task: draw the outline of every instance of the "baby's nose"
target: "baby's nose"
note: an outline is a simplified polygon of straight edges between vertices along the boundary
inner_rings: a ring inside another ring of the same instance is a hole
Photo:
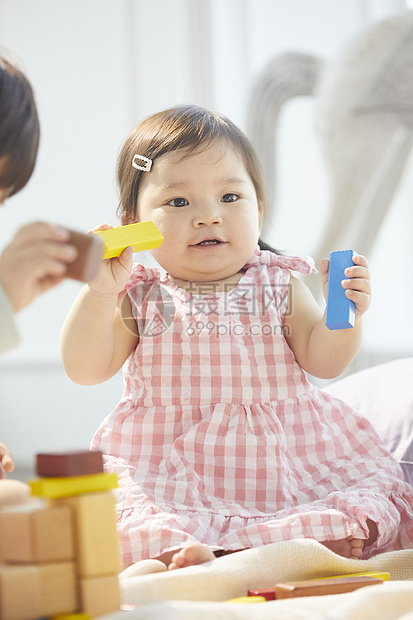
[[[207,209],[202,209],[197,212],[193,220],[193,225],[196,227],[208,226],[217,225],[222,225],[223,221],[222,218],[217,209],[213,208],[205,208]]]

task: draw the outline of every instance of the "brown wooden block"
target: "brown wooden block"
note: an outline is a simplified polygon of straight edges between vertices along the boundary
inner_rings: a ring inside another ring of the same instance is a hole
[[[75,545],[73,531],[73,521],[71,509],[66,506],[44,507],[32,507],[28,505],[6,510],[0,513],[0,535],[1,555],[4,561],[11,563],[23,563],[27,564],[73,560],[75,556]]]
[[[62,562],[60,563],[54,563],[38,565],[39,577],[39,589],[41,612],[41,617],[48,617],[59,614],[68,614],[78,611],[78,602],[77,583],[75,566],[75,562]]]
[[[80,606],[82,613],[89,615],[93,618],[120,610],[120,595],[119,584],[117,575],[109,575],[102,577],[94,577],[82,578],[79,580]]]
[[[70,506],[74,514],[76,550],[78,574],[83,577],[99,576],[119,573],[120,563],[119,540],[117,535],[115,501],[111,492],[93,493],[51,500],[51,505],[61,505]]]
[[[276,599],[293,598],[297,597],[326,595],[343,593],[352,591],[366,586],[382,584],[384,582],[380,579],[369,577],[348,577],[346,578],[311,580],[276,584],[275,589]]]
[[[74,451],[63,453],[45,453],[36,455],[36,471],[37,475],[43,478],[56,477],[70,477],[95,474],[103,472],[103,456],[101,452],[95,451]]]
[[[85,282],[89,282],[97,273],[102,262],[103,246],[101,239],[98,236],[86,234],[70,230],[70,236],[67,243],[75,246],[78,251],[78,255],[75,261],[69,264],[66,271],[66,277]]]
[[[36,567],[28,565],[20,566],[5,566],[0,566],[0,620],[30,620],[41,617],[41,601],[39,589],[38,571]]]

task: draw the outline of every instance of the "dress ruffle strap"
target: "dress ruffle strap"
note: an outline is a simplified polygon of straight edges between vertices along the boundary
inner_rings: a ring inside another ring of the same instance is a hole
[[[130,289],[143,282],[152,281],[159,281],[161,276],[159,268],[153,267],[148,267],[139,263],[134,264],[131,276],[125,288],[125,291],[129,291]]]
[[[297,256],[284,256],[278,255],[270,251],[261,251],[258,246],[252,256],[243,268],[246,268],[261,265],[275,266],[284,269],[300,272],[305,274],[318,273],[314,265],[314,260],[308,256],[301,257]],[[125,288],[126,292],[140,283],[149,281],[156,282],[161,280],[161,273],[159,269],[155,267],[148,267],[137,262],[133,267],[132,273],[129,282]]]
[[[270,251],[265,250],[261,251],[257,245],[257,247],[250,260],[246,263],[245,267],[249,267],[262,264],[272,266],[276,266],[281,268],[299,272],[306,274],[317,273],[317,269],[315,268],[314,261],[310,256],[286,256],[278,255]]]

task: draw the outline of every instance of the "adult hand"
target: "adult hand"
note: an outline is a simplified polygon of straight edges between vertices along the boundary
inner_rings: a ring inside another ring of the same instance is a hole
[[[13,240],[4,250],[0,257],[0,283],[3,287],[16,313],[31,303],[37,296],[58,284],[63,280],[67,266],[77,258],[77,251],[75,247],[66,243],[69,237],[69,231],[43,222],[37,222],[22,227],[16,234]]]

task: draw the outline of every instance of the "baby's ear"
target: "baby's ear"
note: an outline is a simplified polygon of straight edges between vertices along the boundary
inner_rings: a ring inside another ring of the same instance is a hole
[[[260,232],[261,232],[263,220],[264,211],[264,207],[262,205],[258,205],[259,219],[259,228]]]
[[[137,221],[131,215],[127,213],[122,213],[121,216],[121,222],[122,226],[134,223]]]

